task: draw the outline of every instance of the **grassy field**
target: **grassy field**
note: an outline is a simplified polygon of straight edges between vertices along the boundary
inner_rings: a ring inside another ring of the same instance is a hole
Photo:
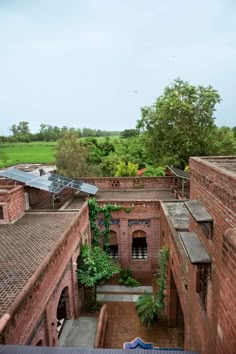
[[[24,143],[2,144],[0,147],[0,168],[23,163],[45,163],[52,164],[54,161],[54,152],[55,142],[33,142],[31,143]]]
[[[0,145],[0,168],[6,167],[18,164],[27,163],[39,163],[54,164],[54,157],[56,142],[32,142],[30,143],[5,143]],[[120,138],[119,136],[111,136],[110,139],[112,143],[118,142]],[[97,140],[101,143],[105,141],[105,137],[98,137]],[[80,138],[84,140],[88,138]]]

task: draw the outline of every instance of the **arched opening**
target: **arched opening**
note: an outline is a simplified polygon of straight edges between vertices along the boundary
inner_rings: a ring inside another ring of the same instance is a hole
[[[118,257],[118,250],[117,233],[114,231],[110,231],[109,246],[108,255],[109,253],[110,258],[117,259]]]
[[[68,319],[69,309],[69,289],[70,288],[66,287],[62,290],[61,295],[58,303],[57,310],[57,331],[58,337],[60,336],[62,329],[66,319]]]
[[[132,259],[135,260],[143,260],[147,258],[147,249],[146,234],[145,232],[141,230],[136,230],[138,231],[134,231],[132,235]]]
[[[37,346],[43,346],[43,340],[42,339],[38,341],[36,345]]]

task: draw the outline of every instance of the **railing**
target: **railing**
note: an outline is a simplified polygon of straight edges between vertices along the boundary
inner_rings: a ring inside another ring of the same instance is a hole
[[[97,327],[94,343],[93,348],[103,348],[104,343],[105,339],[108,317],[107,304],[103,305],[100,311]]]

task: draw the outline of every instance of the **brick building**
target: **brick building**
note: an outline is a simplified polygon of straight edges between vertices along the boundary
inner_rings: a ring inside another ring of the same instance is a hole
[[[122,266],[129,267],[135,271],[151,272],[156,269],[156,257],[161,245],[169,246],[170,250],[166,305],[169,325],[174,326],[178,323],[183,323],[185,330],[185,348],[203,353],[234,353],[236,349],[236,309],[235,296],[236,292],[235,275],[236,220],[235,216],[236,190],[236,158],[191,158],[190,163],[191,176],[190,185],[190,200],[185,199],[189,195],[185,185],[178,177],[176,191],[176,176],[160,177],[118,178],[91,178],[83,181],[99,187],[96,198],[100,205],[112,203],[126,207],[121,210],[112,213],[110,240],[111,256],[117,259]],[[83,293],[78,288],[76,273],[77,261],[82,243],[91,241],[88,207],[86,201],[87,195],[65,188],[53,200],[50,193],[8,178],[1,181],[0,192],[0,285],[0,344],[57,345],[61,325],[64,319],[78,317],[83,303]],[[104,221],[102,213],[97,220],[102,230]],[[180,198],[183,189],[185,198]],[[124,210],[130,208],[129,213]]]
[[[236,352],[236,279],[235,275],[236,255],[236,157],[226,157],[212,158],[190,158],[191,179],[190,188],[190,201],[161,202],[161,244],[170,247],[170,256],[168,280],[167,301],[169,324],[174,326],[179,321],[184,321],[185,331],[185,347],[203,353],[223,353],[227,354]]]

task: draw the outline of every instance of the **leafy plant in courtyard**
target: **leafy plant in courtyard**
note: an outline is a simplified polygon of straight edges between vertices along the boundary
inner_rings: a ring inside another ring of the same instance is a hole
[[[122,268],[120,271],[119,283],[125,285],[125,286],[136,287],[141,285],[141,283],[133,277],[133,275],[131,269],[127,268]]]
[[[142,324],[148,327],[150,327],[161,313],[164,309],[165,304],[164,303],[165,293],[164,293],[166,285],[167,268],[169,257],[169,250],[166,248],[162,248],[160,251],[160,260],[159,258],[160,268],[158,278],[157,277],[158,290],[154,296],[150,294],[145,293],[139,297],[136,303],[136,308],[137,312]]]
[[[101,283],[105,280],[111,278],[115,274],[119,272],[119,267],[114,261],[110,259],[106,252],[98,246],[94,246],[92,247],[88,245],[83,245],[81,249],[81,253],[79,257],[77,274],[79,281],[83,286],[89,290],[86,297],[87,307],[91,310],[97,309],[96,292],[96,286]]]

